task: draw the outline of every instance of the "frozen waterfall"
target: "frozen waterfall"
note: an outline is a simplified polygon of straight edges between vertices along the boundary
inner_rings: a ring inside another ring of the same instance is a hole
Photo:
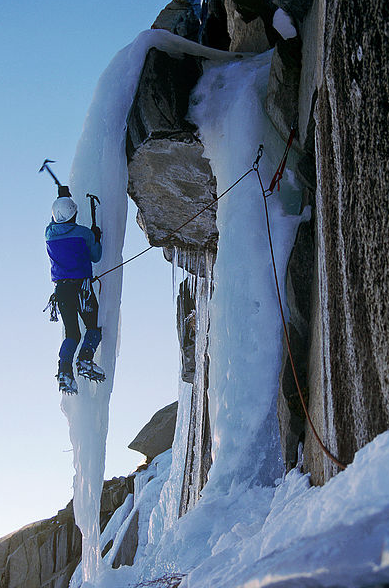
[[[79,219],[81,223],[87,224],[88,208],[85,193],[97,194],[101,201],[99,224],[103,234],[103,258],[96,268],[97,275],[121,263],[127,212],[127,165],[125,149],[127,116],[133,100],[147,51],[153,46],[178,56],[184,52],[221,60],[233,60],[233,55],[201,46],[164,31],[145,31],[131,44],[118,53],[101,76],[85,121],[82,135],[78,144],[70,179],[71,191],[79,206]],[[75,518],[83,537],[82,577],[84,582],[93,584],[98,575],[101,564],[99,545],[99,507],[104,474],[105,446],[108,427],[109,400],[112,389],[115,365],[122,280],[122,270],[118,269],[105,277],[100,298],[99,323],[102,328],[103,340],[97,355],[97,362],[103,366],[107,377],[96,393],[96,383],[81,383],[78,398],[63,398],[62,409],[69,421],[70,437],[73,446],[75,474],[74,481],[74,502]]]
[[[96,395],[95,384],[81,386],[78,398],[64,398],[62,407],[69,420],[75,467],[75,517],[83,535],[83,561],[71,580],[71,587],[122,588],[168,576],[182,579],[180,588],[243,588],[281,582],[286,585],[312,586],[318,578],[326,585],[368,586],[371,573],[377,581],[389,577],[387,519],[389,515],[388,474],[383,465],[389,458],[389,435],[385,432],[358,453],[354,463],[322,488],[310,488],[309,477],[294,469],[283,481],[277,435],[276,402],[282,346],[281,323],[277,306],[260,191],[255,174],[251,174],[219,202],[217,221],[220,237],[211,295],[209,275],[191,282],[196,288],[196,356],[210,355],[209,398],[213,461],[206,486],[200,491],[198,476],[200,425],[205,390],[201,386],[203,365],[199,362],[195,395],[190,384],[180,382],[176,433],[172,449],[156,457],[147,470],[136,474],[135,495],[123,502],[99,538],[99,501],[103,480],[109,397],[112,389],[121,289],[121,270],[104,279],[100,302],[103,337],[100,360],[108,377]],[[263,110],[271,54],[263,54],[235,60],[233,55],[207,49],[162,31],[148,31],[118,54],[101,77],[75,157],[70,187],[86,216],[85,192],[94,192],[100,197],[104,252],[97,274],[120,262],[125,226],[127,171],[125,153],[126,121],[147,50],[153,45],[172,54],[183,52],[209,56],[203,75],[193,93],[189,116],[196,124],[216,179],[219,195],[251,166],[260,142],[266,147],[259,169],[267,185],[285,148]],[[294,178],[292,156],[281,193],[268,200],[275,252],[281,284],[299,221],[300,193]],[[136,522],[138,546],[131,565],[111,569],[127,531]],[[193,413],[193,477],[183,480]],[[186,488],[188,512],[179,518],[183,484]],[[102,562],[100,552],[110,541],[112,546]],[[190,406],[197,393],[196,410]],[[211,330],[207,341],[208,316]],[[341,550],[335,543],[340,536]]]

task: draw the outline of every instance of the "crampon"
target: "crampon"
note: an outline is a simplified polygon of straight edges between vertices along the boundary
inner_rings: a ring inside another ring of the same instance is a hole
[[[78,359],[76,363],[77,371],[78,375],[83,377],[91,381],[99,382],[103,382],[106,378],[103,370],[96,364],[91,360],[86,360]]]
[[[59,391],[65,394],[70,395],[74,395],[78,394],[78,389],[77,384],[73,376],[70,374],[60,371],[56,376],[59,386]]]

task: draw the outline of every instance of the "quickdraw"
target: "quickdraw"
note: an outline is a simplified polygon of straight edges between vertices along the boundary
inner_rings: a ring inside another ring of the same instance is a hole
[[[49,300],[47,306],[43,309],[43,313],[44,312],[49,309],[50,309],[50,321],[53,322],[58,322],[58,316],[59,310],[57,298],[55,293],[53,293],[49,298]]]

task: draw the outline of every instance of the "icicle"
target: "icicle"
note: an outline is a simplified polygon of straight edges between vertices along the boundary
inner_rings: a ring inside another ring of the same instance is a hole
[[[196,275],[189,273],[188,276],[188,282],[190,294],[191,298],[194,298],[195,294],[196,280]]]
[[[188,252],[185,248],[184,250],[181,250],[181,256],[182,276],[182,281],[184,281],[187,275],[187,266]]]
[[[172,291],[173,303],[174,305],[176,300],[177,294],[177,290],[176,283],[177,279],[178,257],[178,251],[176,247],[177,246],[173,246],[172,253],[172,258],[171,262],[172,268]]]

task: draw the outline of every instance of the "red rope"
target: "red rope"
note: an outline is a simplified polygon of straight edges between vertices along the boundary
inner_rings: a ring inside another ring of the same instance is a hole
[[[166,241],[176,234],[183,228],[205,211],[210,208],[248,175],[254,170],[257,175],[261,189],[264,202],[269,244],[273,268],[278,301],[287,347],[293,374],[296,385],[302,406],[308,422],[317,441],[323,451],[331,461],[337,465],[340,469],[344,470],[347,466],[339,461],[325,446],[317,432],[309,414],[301,389],[296,371],[282,305],[274,254],[271,233],[267,203],[267,198],[274,190],[275,184],[280,190],[280,184],[286,164],[289,151],[296,133],[295,125],[293,124],[285,150],[280,162],[267,190],[265,191],[259,171],[259,161],[263,152],[263,145],[259,146],[257,157],[252,167],[248,170],[235,182],[211,203],[203,208],[198,212],[169,234],[166,236]],[[123,262],[95,277],[92,281],[99,281],[101,291],[101,283],[100,278],[110,273],[141,256],[156,246],[151,244],[150,246]]]
[[[269,218],[267,203],[267,195],[263,186],[262,180],[258,169],[258,165],[252,168],[256,171],[262,193],[264,203],[267,227],[268,237],[274,276],[278,301],[287,347],[293,374],[299,396],[305,415],[315,437],[323,451],[331,461],[337,465],[340,469],[344,470],[347,466],[341,462],[334,456],[330,452],[325,446],[320,437],[311,419],[302,393],[297,374],[291,349],[290,341],[282,305],[276,266],[275,261],[272,240]]]

